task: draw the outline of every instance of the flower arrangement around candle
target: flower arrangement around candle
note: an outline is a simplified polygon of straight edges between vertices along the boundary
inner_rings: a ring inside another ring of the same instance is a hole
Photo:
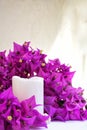
[[[6,51],[4,51],[0,52],[0,129],[3,130],[22,130],[22,129],[26,130],[32,127],[47,127],[47,126],[46,122],[49,117],[50,116],[52,121],[55,120],[63,121],[72,120],[86,120],[87,118],[87,103],[85,99],[83,97],[83,90],[80,86],[79,88],[74,88],[72,84],[72,79],[74,75],[75,72],[71,72],[70,69],[71,67],[61,63],[58,59],[50,60],[49,59],[47,63],[45,59],[47,55],[42,53],[43,52],[39,49],[34,50],[30,45],[30,42],[26,42],[22,45],[20,45],[16,43],[14,43],[14,49],[9,51],[8,55],[5,55]],[[15,76],[19,76],[23,78],[29,78],[35,76],[43,77],[44,79],[44,112],[48,114],[49,116],[46,116],[41,114],[35,109],[34,108],[39,104],[36,104],[35,100],[35,96],[32,96],[31,98],[24,100],[21,102],[15,97],[12,91],[12,77]]]

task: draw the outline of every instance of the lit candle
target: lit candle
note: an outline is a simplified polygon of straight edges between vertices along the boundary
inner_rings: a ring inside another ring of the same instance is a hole
[[[41,104],[41,106],[38,106],[37,109],[42,115],[43,113],[44,95],[43,96],[44,92],[43,85],[44,87],[43,82],[43,78],[39,77],[36,76],[28,79],[26,78],[21,78],[17,76],[13,76],[12,79],[12,87],[14,95],[19,99],[19,101],[25,100],[26,99],[34,95],[35,95],[36,102],[37,104]]]

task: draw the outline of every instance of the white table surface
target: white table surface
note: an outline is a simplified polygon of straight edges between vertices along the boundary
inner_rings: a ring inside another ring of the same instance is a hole
[[[48,124],[48,128],[35,128],[30,130],[87,130],[87,120],[85,121],[72,121],[62,122],[56,121],[58,122],[52,122]]]

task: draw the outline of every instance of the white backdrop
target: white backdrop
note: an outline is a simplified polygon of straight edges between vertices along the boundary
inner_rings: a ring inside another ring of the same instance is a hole
[[[86,55],[87,49],[87,40],[86,36],[87,32],[87,18],[86,14],[87,10],[87,0],[36,0],[0,0],[0,50],[4,50],[5,49],[7,50],[11,48],[14,41],[19,43],[21,44],[26,41],[31,41],[31,46],[35,48],[39,48],[43,50],[44,50],[44,52],[48,54],[48,58],[52,58],[57,57],[61,60],[62,63],[70,64],[72,66],[73,70],[77,71],[74,77],[73,82],[74,86],[76,87],[80,86],[86,89],[87,83],[87,53]]]

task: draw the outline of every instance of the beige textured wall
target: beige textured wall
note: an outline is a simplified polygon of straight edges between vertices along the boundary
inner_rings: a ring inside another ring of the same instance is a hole
[[[30,41],[33,43],[30,45],[34,47],[35,48],[39,47],[38,48],[42,49],[47,53],[55,39],[56,35],[57,35],[59,30],[61,26],[62,15],[63,11],[63,4],[64,0],[0,0],[0,50],[7,49],[11,48],[14,41],[19,43],[23,43],[25,41]]]

